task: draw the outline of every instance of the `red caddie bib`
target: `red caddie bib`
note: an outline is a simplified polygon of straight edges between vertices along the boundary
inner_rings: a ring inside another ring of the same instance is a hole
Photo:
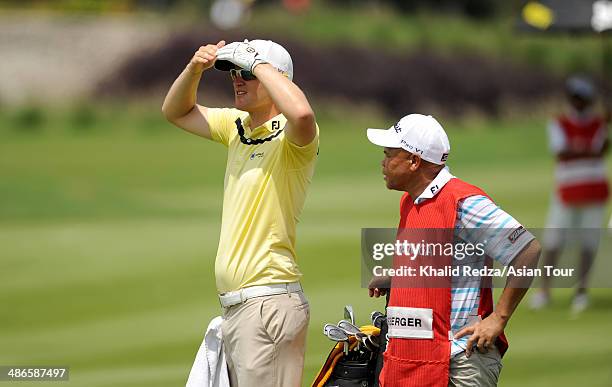
[[[450,317],[451,313],[451,277],[437,281],[434,287],[415,287],[414,283],[404,286],[394,278],[389,303],[388,316],[390,311],[394,319],[393,328],[397,333],[397,337],[389,336],[389,342],[384,357],[384,364],[380,377],[381,387],[399,386],[404,387],[448,387],[451,342],[452,338]],[[487,196],[482,190],[459,179],[453,178],[432,198],[417,205],[407,193],[401,199],[400,208],[401,216],[399,229],[410,233],[411,229],[420,239],[418,229],[439,229],[439,233],[427,231],[429,240],[442,243],[452,243],[458,204],[461,200],[470,196],[481,195]],[[484,320],[494,310],[491,287],[481,287],[479,314]],[[496,342],[502,356],[509,346],[502,332]],[[440,266],[452,265],[452,257],[435,257]],[[408,262],[408,265],[418,265],[418,259]],[[424,277],[415,281],[425,281]]]
[[[580,205],[605,202],[609,195],[608,179],[603,156],[584,156],[566,157],[558,156],[555,174],[558,194],[561,201],[567,205]],[[606,128],[602,119],[596,117],[584,122],[579,122],[563,116],[558,118],[557,122],[562,131],[567,143],[577,143],[590,150]]]

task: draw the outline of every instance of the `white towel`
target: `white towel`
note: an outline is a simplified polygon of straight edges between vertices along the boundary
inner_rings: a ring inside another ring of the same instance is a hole
[[[187,382],[186,387],[228,387],[230,386],[225,355],[223,350],[223,346],[221,324],[223,320],[221,316],[216,316],[209,324],[207,328],[201,345],[198,351]]]

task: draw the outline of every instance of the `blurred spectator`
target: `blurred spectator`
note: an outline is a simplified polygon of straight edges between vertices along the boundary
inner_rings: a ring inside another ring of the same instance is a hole
[[[586,78],[574,75],[566,81],[566,91],[569,104],[568,112],[561,115],[548,125],[550,147],[556,158],[557,164],[555,173],[556,187],[551,199],[544,245],[544,265],[555,265],[563,248],[564,241],[575,234],[579,240],[581,259],[578,271],[579,279],[578,288],[572,303],[572,311],[576,313],[583,311],[588,305],[587,288],[588,274],[597,251],[602,223],[609,192],[604,156],[608,149],[609,143],[606,118],[595,112],[596,89],[592,82]],[[539,309],[547,305],[550,300],[551,278],[544,278],[542,289],[532,297],[532,308]]]

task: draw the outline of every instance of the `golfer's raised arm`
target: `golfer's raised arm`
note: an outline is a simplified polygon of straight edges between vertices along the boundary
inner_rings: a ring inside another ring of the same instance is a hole
[[[216,53],[217,49],[225,45],[225,41],[221,41],[215,45],[208,45],[200,47],[196,52],[189,63],[172,85],[166,96],[162,107],[162,111],[166,119],[175,125],[187,131],[206,138],[211,139],[211,135],[207,119],[207,108],[196,103],[198,86],[204,71],[212,68],[216,59]]]
[[[266,89],[274,103],[283,115],[287,118],[288,124],[285,130],[287,138],[293,143],[299,146],[309,145],[313,141],[316,135],[316,126],[315,115],[306,97],[300,88],[294,83],[269,64],[264,63],[256,66],[253,71],[255,75]]]

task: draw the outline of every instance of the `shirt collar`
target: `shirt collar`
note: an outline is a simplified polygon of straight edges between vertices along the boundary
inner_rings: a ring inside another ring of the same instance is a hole
[[[268,133],[273,133],[280,129],[284,128],[287,120],[282,114],[278,114],[278,115],[272,118],[261,125],[255,128],[250,128],[251,120],[250,115],[246,115],[248,116],[242,120],[243,127],[248,131],[252,133],[263,131],[270,132]]]
[[[420,204],[425,201],[434,197],[444,186],[450,180],[455,177],[450,172],[448,166],[445,166],[418,197],[414,200],[414,204]]]

